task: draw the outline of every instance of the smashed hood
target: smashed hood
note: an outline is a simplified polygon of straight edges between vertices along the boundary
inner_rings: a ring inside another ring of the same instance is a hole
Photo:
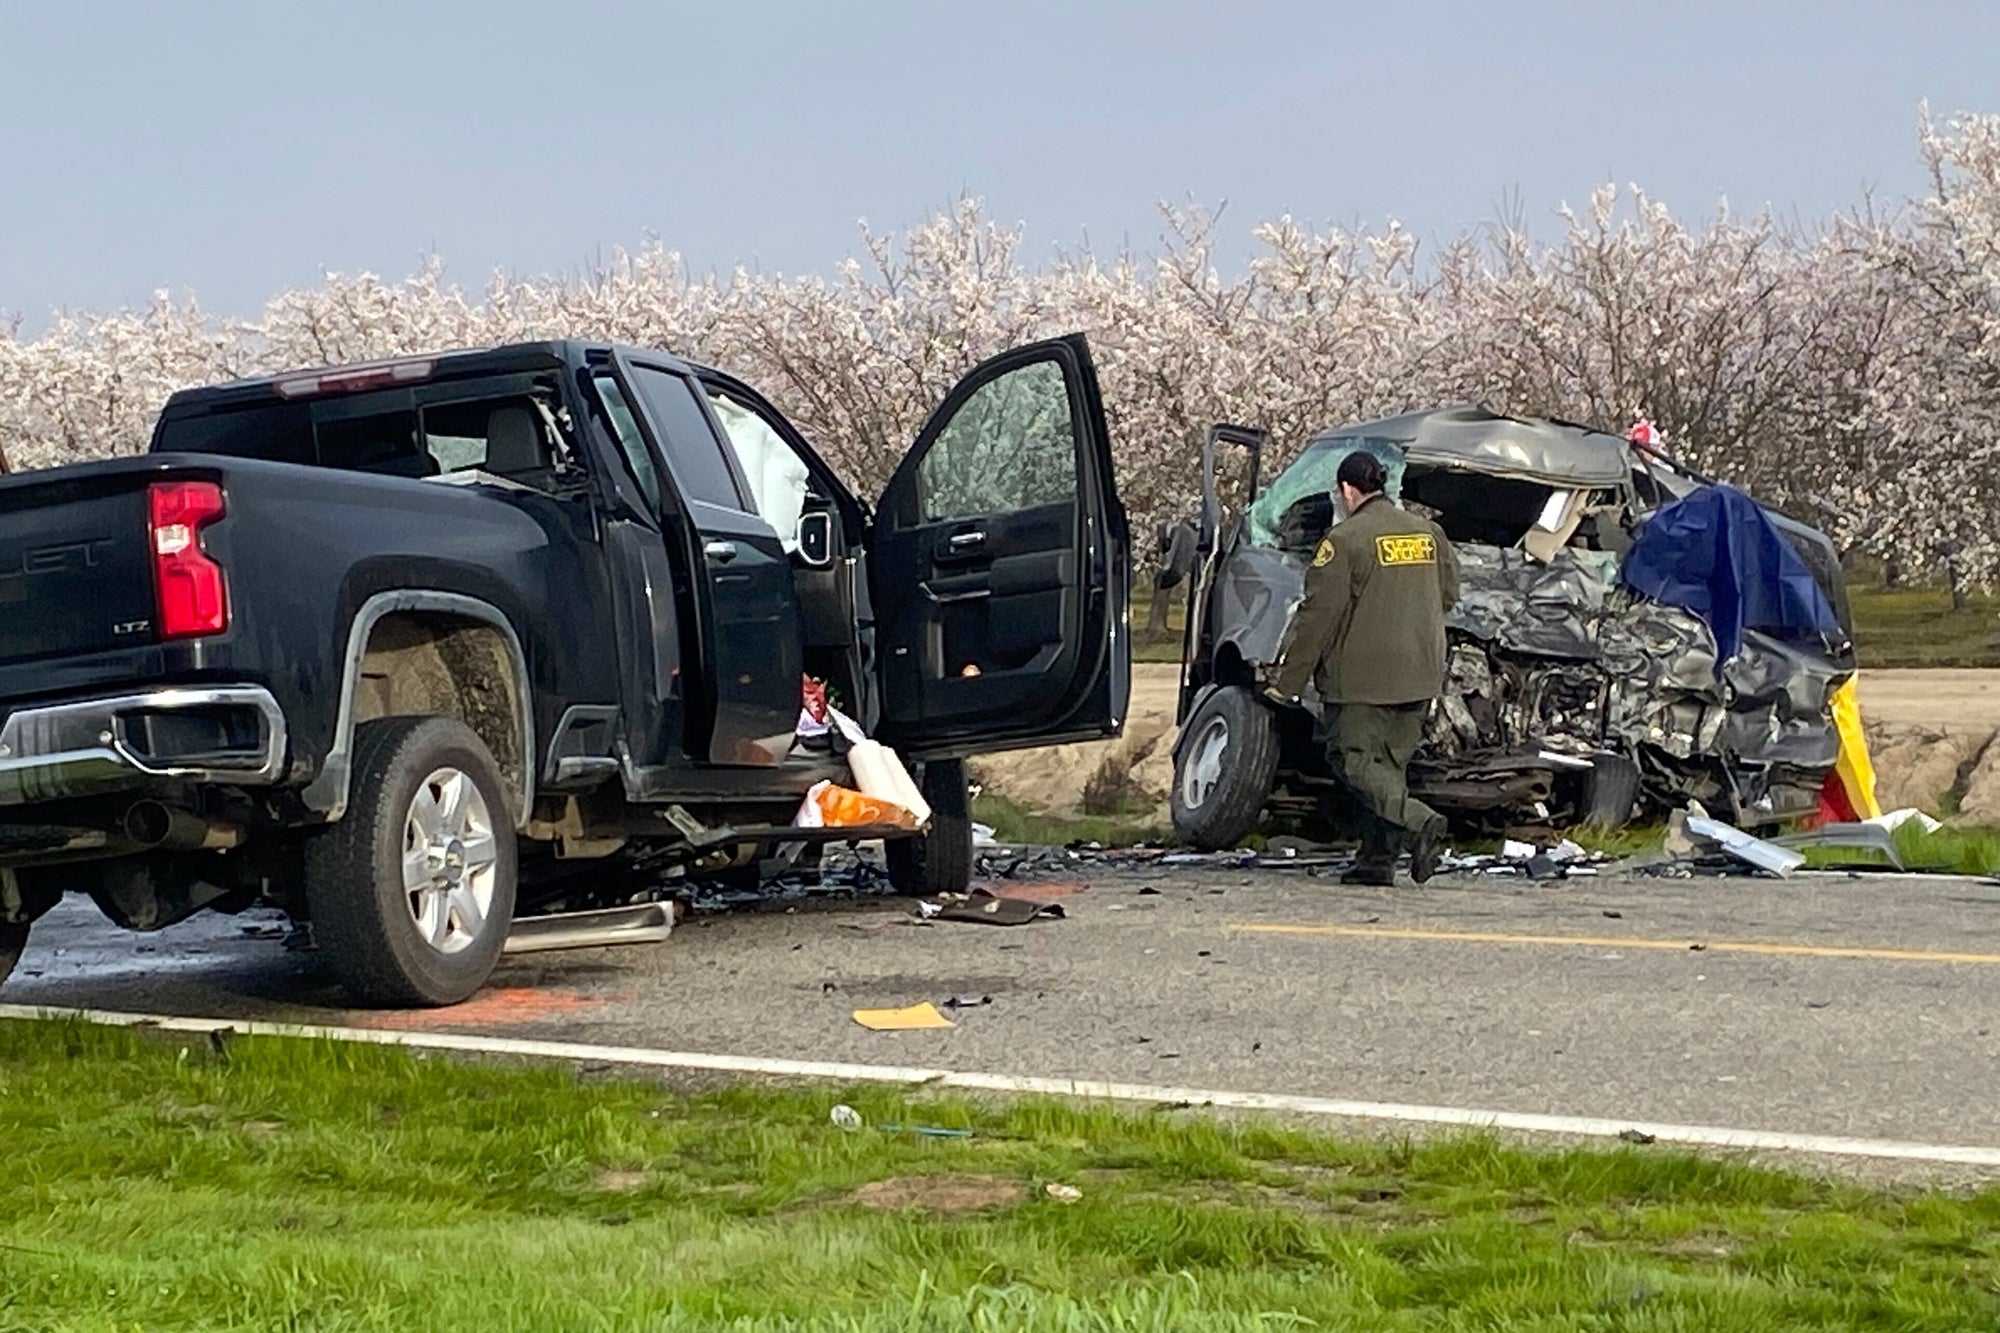
[[[1721,655],[1710,627],[1690,610],[1649,600],[1620,585],[1616,558],[1567,549],[1546,565],[1517,550],[1461,544],[1462,596],[1446,620],[1453,642],[1443,707],[1433,721],[1426,746],[1434,755],[1551,747],[1577,755],[1612,747],[1649,747],[1681,761],[1707,756],[1808,767],[1830,765],[1839,751],[1829,706],[1832,690],[1851,673],[1826,658],[1749,629],[1732,655]]]
[[[1621,487],[1630,475],[1626,441],[1617,436],[1557,420],[1503,416],[1477,405],[1459,405],[1340,428],[1313,441],[1384,440],[1400,446],[1409,462],[1464,470],[1493,476],[1531,479],[1573,488]]]

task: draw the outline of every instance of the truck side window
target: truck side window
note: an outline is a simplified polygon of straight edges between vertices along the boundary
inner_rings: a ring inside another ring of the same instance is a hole
[[[631,407],[617,381],[607,373],[593,376],[592,383],[603,406],[606,422],[631,473],[656,515],[660,510],[662,494],[658,473]]]
[[[689,499],[738,510],[750,510],[724,455],[722,445],[689,380],[678,374],[646,366],[634,367],[634,380],[665,437],[663,443],[671,466]]]
[[[1076,492],[1076,442],[1067,387],[1061,366],[1047,361],[1031,363],[982,385],[954,414],[918,466],[919,488],[927,520],[940,521],[1074,500]]]
[[[545,483],[549,477],[550,453],[545,418],[533,399],[523,395],[430,405],[423,409],[422,424],[426,449],[444,474],[477,470],[533,485]]]

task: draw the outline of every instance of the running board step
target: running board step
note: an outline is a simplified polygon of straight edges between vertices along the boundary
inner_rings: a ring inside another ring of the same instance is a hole
[[[630,944],[663,942],[669,938],[675,921],[675,904],[662,902],[616,908],[520,918],[514,921],[502,952],[507,955]]]

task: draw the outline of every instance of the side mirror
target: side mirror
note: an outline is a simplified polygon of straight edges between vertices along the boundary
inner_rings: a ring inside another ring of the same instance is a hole
[[[797,535],[799,557],[804,564],[813,568],[827,568],[833,563],[833,515],[826,510],[804,513],[800,518]]]

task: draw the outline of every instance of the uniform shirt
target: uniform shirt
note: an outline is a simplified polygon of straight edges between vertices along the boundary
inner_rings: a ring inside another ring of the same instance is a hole
[[[1296,697],[1310,678],[1328,704],[1396,705],[1431,700],[1442,686],[1446,642],[1443,616],[1459,599],[1459,573],[1455,553],[1441,529],[1375,494],[1321,540],[1305,579],[1305,596],[1295,618],[1292,638],[1281,659],[1277,690]]]

